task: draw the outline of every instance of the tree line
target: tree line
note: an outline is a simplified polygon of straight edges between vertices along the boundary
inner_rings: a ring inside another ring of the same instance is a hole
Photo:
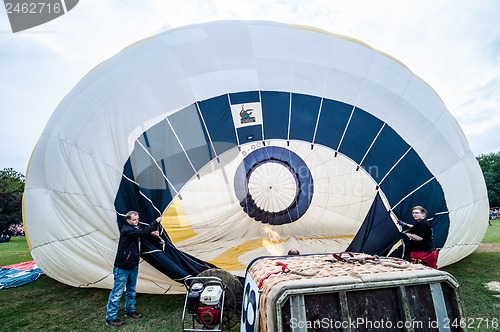
[[[24,191],[25,177],[22,173],[18,172],[11,168],[5,168],[0,171],[0,233],[9,228],[13,224],[22,224],[22,196]],[[478,162],[482,170],[486,184],[490,207],[500,207],[500,152],[494,153],[484,154],[477,157]]]
[[[5,230],[9,229],[10,225],[15,224],[22,224],[22,197],[24,190],[25,176],[11,168],[6,168],[0,171],[0,235]]]
[[[478,156],[477,159],[482,170],[483,174],[486,184],[490,208],[500,207],[500,152],[485,154]]]

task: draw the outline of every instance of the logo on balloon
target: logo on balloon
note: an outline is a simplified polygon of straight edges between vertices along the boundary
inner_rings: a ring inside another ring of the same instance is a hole
[[[256,121],[256,118],[252,116],[251,117],[253,109],[249,108],[250,109],[245,109],[243,104],[241,107],[240,116],[241,125],[242,124],[252,123]]]
[[[236,129],[245,127],[250,126],[261,125],[263,124],[262,107],[261,102],[248,102],[244,103],[240,103],[232,104],[230,106],[234,124]]]
[[[5,7],[13,33],[29,29],[36,26],[46,23],[65,14],[75,7],[78,4],[79,0],[38,0],[34,1],[24,0],[4,0]]]

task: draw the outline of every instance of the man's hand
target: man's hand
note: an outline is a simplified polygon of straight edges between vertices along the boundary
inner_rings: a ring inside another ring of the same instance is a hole
[[[159,223],[160,223],[162,219],[161,215],[160,217],[156,218],[156,222]]]
[[[159,237],[159,231],[155,231],[151,232],[151,235],[155,237]]]
[[[398,224],[402,226],[402,227],[406,227],[411,228],[413,227],[413,225],[406,223],[400,220],[398,220]]]

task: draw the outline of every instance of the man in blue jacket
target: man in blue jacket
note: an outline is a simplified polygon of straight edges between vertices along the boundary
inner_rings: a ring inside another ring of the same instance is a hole
[[[129,211],[126,215],[126,219],[127,223],[121,229],[119,242],[113,270],[114,280],[114,285],[110,293],[107,305],[106,320],[106,325],[117,326],[123,325],[125,322],[117,317],[118,313],[120,300],[126,286],[125,299],[125,317],[140,318],[143,316],[135,310],[136,297],[136,286],[138,275],[138,268],[140,256],[141,238],[151,235],[159,238],[158,224],[162,221],[160,216],[147,227],[143,229],[139,229],[139,213],[135,211]]]

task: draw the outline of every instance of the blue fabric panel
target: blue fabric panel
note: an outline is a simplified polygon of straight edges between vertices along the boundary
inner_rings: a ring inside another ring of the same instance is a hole
[[[387,198],[391,207],[398,203],[401,199],[433,177],[416,152],[412,148],[391,172],[382,183],[381,187]],[[427,202],[429,199],[425,199]]]
[[[442,248],[446,241],[447,237],[449,233],[450,220],[448,214],[435,215],[433,220],[430,221],[433,231],[433,243],[436,248]]]
[[[392,167],[404,154],[409,148],[409,146],[392,128],[386,125],[382,130],[361,165],[370,176],[378,183],[379,183]]]
[[[274,138],[281,139],[288,139],[288,128],[290,100],[290,94],[285,92],[261,92],[262,103],[262,107],[264,130],[264,139],[270,139]]]
[[[214,147],[218,155],[238,145],[237,144],[236,134],[231,112],[227,94],[218,97],[212,98],[198,103],[201,112]]]
[[[162,211],[169,205],[175,195],[175,193],[162,177],[158,179],[158,168],[155,166],[154,168],[150,167],[146,168],[141,174],[134,174],[131,158],[129,159],[124,167],[122,180],[115,200],[115,206],[118,213],[125,215],[129,210],[144,211],[142,215],[145,221],[149,215],[154,219],[158,216],[158,212],[153,208],[151,204],[141,193],[142,192],[151,200],[155,207]],[[142,177],[145,178],[147,173],[151,173],[151,171],[155,171],[152,177],[152,181],[160,181],[156,185],[157,189],[152,189],[139,186],[135,183],[127,179],[137,180]],[[120,228],[126,222],[124,217],[118,216],[118,224]]]
[[[164,175],[165,167],[161,160],[158,161],[160,168],[156,165],[149,154],[144,149],[141,145],[136,142],[135,147],[128,161],[128,166],[130,166],[130,177],[127,173],[126,176],[138,183],[140,187],[145,189],[162,190],[173,190],[168,185]],[[148,136],[144,134],[141,140],[144,146],[147,139],[143,138]]]
[[[317,97],[300,94],[292,94],[292,105],[290,127],[290,133],[289,138],[308,142],[312,142],[316,125],[321,102],[321,98]]]
[[[0,270],[0,290],[22,286],[32,282],[44,275],[44,274],[40,268],[35,268],[28,270],[6,267],[2,267]]]
[[[414,224],[415,222],[412,216],[411,211],[412,207],[419,205],[423,206],[427,211],[427,219],[429,219],[433,229],[434,242],[434,246],[441,248],[444,244],[448,235],[450,222],[448,213],[436,215],[436,213],[443,212],[447,212],[447,208],[444,197],[444,193],[439,183],[436,179],[434,179],[407,198],[393,210],[398,218],[408,223]]]
[[[198,171],[208,163],[215,157],[215,153],[212,148],[206,131],[198,111],[195,105],[192,105],[167,117],[187,154],[196,171]]]
[[[186,277],[198,275],[201,272],[209,268],[216,268],[216,266],[196,258],[176,248],[172,243],[166,232],[161,232],[161,237],[165,242],[165,247],[163,247],[158,239],[153,237],[147,237],[141,240],[141,251],[144,253],[155,251],[149,254],[141,254],[141,256],[146,261],[171,279],[180,282]]]
[[[337,150],[341,138],[348,121],[353,108],[353,106],[341,102],[325,99],[324,99],[322,104],[320,116],[314,143],[318,143],[331,148]]]
[[[359,252],[377,255],[386,256],[395,243],[401,239],[400,232],[392,220],[389,213],[384,205],[378,192],[366,216],[363,223],[358,232],[346,251],[351,252]]]
[[[262,140],[262,125],[252,125],[254,126],[250,126],[242,127],[237,129],[238,137],[240,144],[248,143],[249,142],[258,141]]]
[[[233,93],[229,94],[231,105],[240,104],[255,102],[259,102],[260,101],[259,92],[257,91],[251,91],[247,92]]]
[[[143,145],[147,148],[151,157],[145,156],[148,160],[152,157],[157,164],[161,166],[164,174],[178,192],[195,174],[195,172],[190,164],[186,155],[169,124],[165,120],[147,130],[138,141],[144,141]],[[151,160],[152,168],[157,167]],[[141,150],[141,148],[135,148]]]
[[[359,164],[382,126],[383,122],[372,115],[360,109],[356,108],[347,129],[346,133],[339,149],[339,151],[349,157],[357,163]]]

